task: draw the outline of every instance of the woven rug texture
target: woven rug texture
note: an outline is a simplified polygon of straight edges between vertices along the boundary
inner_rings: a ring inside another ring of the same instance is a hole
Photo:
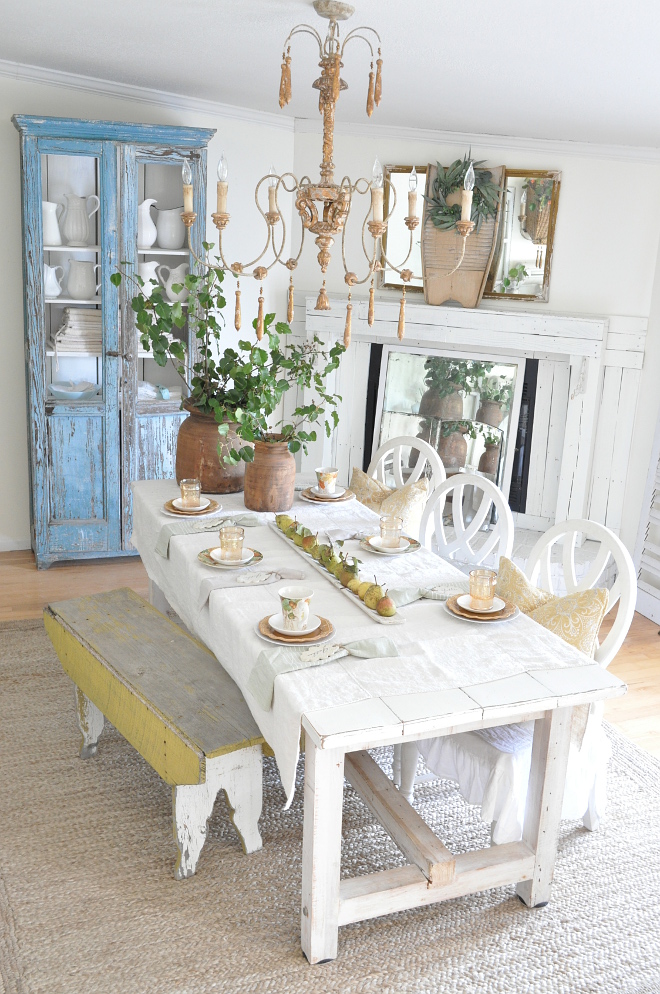
[[[81,762],[71,682],[64,673],[40,622],[11,622],[0,626],[0,976],[4,994],[396,994],[660,994],[660,763],[609,728],[613,747],[608,818],[603,830],[590,834],[578,823],[562,823],[552,900],[545,909],[528,910],[509,887],[341,928],[337,961],[310,967],[301,953],[299,935],[302,820],[301,789],[288,812],[273,760],[265,760],[262,850],[247,857],[241,850],[222,795],[217,801],[195,877],[178,883],[173,877],[175,854],[171,821],[171,791],[111,725],[106,725],[96,758]],[[416,809],[454,852],[488,846],[489,829],[449,782],[435,781],[416,787]],[[342,871],[346,877],[402,864],[406,861],[348,784],[344,796]],[[379,750],[376,757],[387,770],[392,750]]]

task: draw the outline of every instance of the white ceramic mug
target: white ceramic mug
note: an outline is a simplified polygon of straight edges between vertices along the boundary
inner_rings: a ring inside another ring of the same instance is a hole
[[[156,271],[161,282],[165,290],[166,295],[171,302],[184,302],[188,299],[189,291],[184,287],[178,295],[172,289],[172,284],[183,284],[189,269],[188,263],[182,263],[179,267],[172,269],[165,265],[158,266]],[[163,275],[166,271],[167,276]]]
[[[64,209],[64,205],[60,203],[42,201],[42,212],[43,240],[44,246],[62,246],[62,239],[59,224],[59,219]]]
[[[156,215],[157,243],[159,247],[172,250],[177,250],[183,247],[186,235],[186,229],[181,217],[182,208],[176,208],[167,210],[157,210]]]
[[[139,263],[138,268],[138,274],[144,282],[144,286],[141,288],[144,295],[150,297],[155,287],[150,281],[152,280],[158,283],[158,277],[157,270],[159,265],[157,261],[148,261]]]
[[[308,625],[310,601],[313,596],[313,592],[310,588],[299,585],[290,585],[277,590],[281,601],[283,624],[284,630],[298,632],[306,631]]]
[[[331,495],[335,493],[338,473],[338,469],[333,467],[320,467],[315,470],[317,478],[317,490],[322,493]]]
[[[46,298],[54,298],[59,296],[62,291],[61,281],[64,275],[64,270],[62,266],[51,267],[44,263],[44,291]],[[59,279],[57,275],[58,270],[60,274]]]
[[[67,292],[70,297],[79,300],[90,300],[94,298],[101,284],[96,284],[95,274],[101,265],[88,261],[69,259],[69,272],[67,282]]]

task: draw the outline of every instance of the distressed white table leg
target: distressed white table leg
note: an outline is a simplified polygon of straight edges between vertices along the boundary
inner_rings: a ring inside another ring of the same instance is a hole
[[[170,611],[171,609],[170,605],[160,587],[150,578],[149,581],[149,601],[151,605],[163,614],[167,615],[169,609]]]
[[[569,751],[573,708],[561,708],[549,711],[535,723],[530,774],[523,831],[523,839],[536,853],[534,872],[531,879],[517,883],[516,889],[520,898],[531,908],[546,905],[550,898]]]
[[[393,768],[392,766],[393,775],[392,779],[395,786],[400,787],[401,785],[401,763],[402,745],[394,745],[393,748]]]
[[[258,823],[262,808],[262,750],[259,744],[217,759],[228,759],[235,757],[235,764],[221,775],[221,787],[225,790],[232,820],[241,841],[244,851],[249,854],[262,848],[262,841],[258,827]],[[209,776],[208,764],[213,764],[219,760],[207,760],[207,776]]]
[[[600,816],[597,794],[596,784],[594,780],[590,791],[587,810],[582,819],[584,827],[590,831],[596,831],[600,826]]]
[[[95,755],[97,751],[98,740],[104,728],[104,717],[102,713],[84,694],[79,688],[75,687],[76,710],[82,738],[80,752],[80,757],[84,760]]]
[[[415,742],[406,742],[401,745],[401,753],[400,790],[408,802],[412,804],[414,797],[414,786],[418,762],[418,750]]]
[[[305,758],[304,815],[301,917],[301,948],[311,965],[337,957],[343,787],[344,753],[339,750],[319,750],[307,736]]]
[[[173,788],[173,834],[179,851],[174,875],[178,879],[184,879],[193,875],[206,838],[208,821],[211,816],[218,792],[224,789],[229,804],[231,817],[245,852],[250,853],[263,847],[258,827],[262,806],[262,776],[261,745],[256,745],[206,760],[206,781],[198,785],[181,785]]]

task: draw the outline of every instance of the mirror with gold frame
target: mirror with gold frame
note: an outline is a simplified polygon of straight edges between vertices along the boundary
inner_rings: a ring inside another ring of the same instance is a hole
[[[399,289],[404,286],[401,276],[388,264],[388,260],[400,269],[407,268],[420,277],[405,284],[408,290],[423,291],[422,279],[421,244],[422,218],[424,206],[423,193],[425,189],[427,164],[415,166],[417,177],[417,208],[416,213],[420,220],[418,227],[413,231],[411,249],[411,233],[403,221],[408,214],[408,196],[410,179],[413,169],[413,165],[385,165],[384,170],[384,211],[386,218],[389,213],[393,187],[396,200],[393,213],[382,241],[383,253],[381,260],[383,268],[380,274],[379,285],[384,288]]]
[[[503,300],[503,298],[544,302],[548,301],[554,236],[560,187],[561,173],[553,170],[517,170],[507,169],[505,175],[505,200],[502,206],[497,243],[483,298]]]

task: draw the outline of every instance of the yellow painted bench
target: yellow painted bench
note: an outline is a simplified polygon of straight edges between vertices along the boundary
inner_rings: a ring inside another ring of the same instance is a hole
[[[173,789],[173,831],[179,852],[175,872],[177,880],[193,875],[205,839],[206,828],[218,791],[225,791],[235,828],[247,853],[262,848],[258,824],[262,803],[262,737],[240,691],[211,652],[131,590],[126,588],[47,605],[43,616],[46,629],[65,671],[75,683],[78,718],[82,735],[81,758],[95,756],[105,717]]]

